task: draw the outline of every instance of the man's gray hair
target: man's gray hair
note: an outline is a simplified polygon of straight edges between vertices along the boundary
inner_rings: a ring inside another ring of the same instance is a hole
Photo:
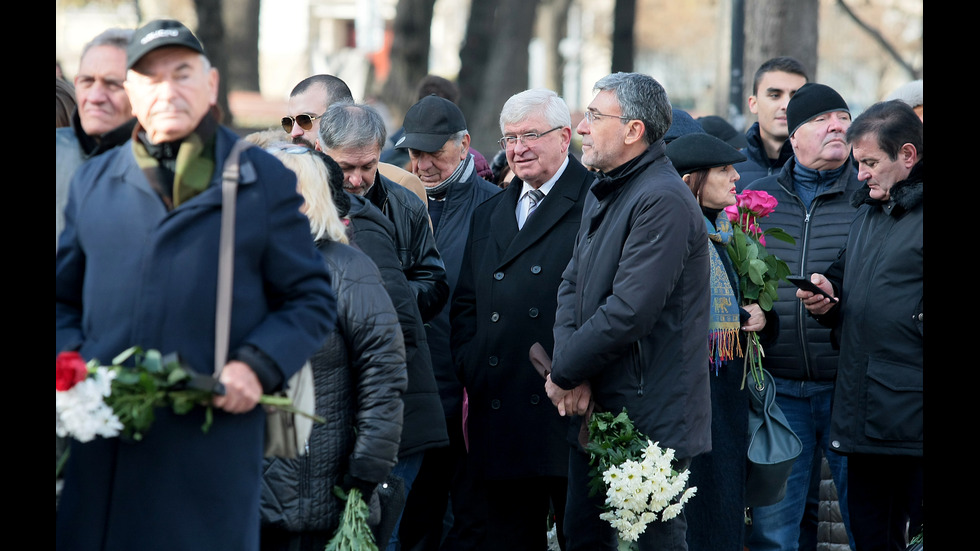
[[[617,72],[602,78],[594,86],[593,92],[613,91],[621,107],[623,117],[643,121],[645,129],[646,143],[651,144],[664,137],[672,122],[672,107],[666,92],[662,85],[653,78],[646,74]]]
[[[537,114],[543,115],[549,127],[560,127],[571,126],[570,112],[566,103],[558,94],[551,90],[542,88],[537,88],[523,91],[512,96],[504,103],[499,119],[501,132],[505,134],[505,125],[517,123]],[[541,129],[542,132],[548,129]]]
[[[114,28],[109,28],[96,36],[86,44],[83,48],[80,59],[84,58],[86,54],[91,48],[99,46],[110,46],[118,48],[125,52],[132,37],[135,31],[134,29]]]
[[[380,150],[384,147],[387,137],[387,132],[383,118],[376,109],[369,105],[342,101],[331,104],[320,120],[318,136],[322,149],[336,149],[359,148],[371,146],[377,146]]]

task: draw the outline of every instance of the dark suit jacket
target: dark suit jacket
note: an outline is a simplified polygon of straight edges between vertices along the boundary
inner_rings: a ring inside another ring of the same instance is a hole
[[[459,279],[453,297],[451,311],[453,360],[470,399],[468,425],[470,455],[488,478],[567,475],[567,418],[560,417],[544,391],[544,381],[531,364],[527,353],[533,343],[540,342],[548,353],[552,352],[557,293],[563,271],[570,258],[582,214],[582,207],[594,176],[571,155],[565,171],[519,232],[515,212],[522,186],[519,180],[478,206],[473,215]]]

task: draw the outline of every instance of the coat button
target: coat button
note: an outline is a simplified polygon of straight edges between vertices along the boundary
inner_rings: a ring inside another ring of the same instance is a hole
[[[840,446],[840,442],[836,440],[835,440],[830,443],[833,448],[839,448]]]
[[[490,319],[492,322],[496,322],[498,321],[500,317],[498,313],[496,312],[495,312],[491,314]]]
[[[537,265],[535,265],[530,268],[531,273],[535,274],[539,274],[542,270],[541,266]]]
[[[535,405],[539,404],[540,400],[540,396],[536,394],[532,394],[530,397],[530,404]]]
[[[495,280],[502,280],[504,277],[504,273],[502,272],[495,272],[493,276]]]
[[[917,316],[917,320],[921,322],[922,320],[923,322],[923,313],[919,313]]]
[[[494,356],[490,356],[488,360],[488,364],[493,367],[498,365],[499,361],[498,357]]]
[[[529,309],[528,313],[529,317],[533,318],[537,318],[539,314],[539,310],[533,307]]]
[[[495,410],[500,409],[501,404],[499,399],[493,399],[491,402],[491,408]]]

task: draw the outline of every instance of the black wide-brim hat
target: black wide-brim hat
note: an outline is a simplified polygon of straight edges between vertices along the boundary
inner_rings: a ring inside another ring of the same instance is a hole
[[[204,49],[200,41],[185,25],[178,21],[170,19],[158,19],[150,22],[135,31],[127,48],[127,70],[131,69],[146,55],[152,51],[162,47],[173,46],[185,47],[204,55]]]
[[[436,95],[430,95],[421,99],[409,109],[404,118],[403,127],[405,132],[404,136],[397,141],[394,147],[402,149],[408,148],[431,153],[440,150],[452,136],[466,129],[466,122],[460,109],[451,101]]]
[[[691,133],[679,137],[667,144],[665,152],[679,174],[683,175],[701,170],[738,163],[747,160],[746,156],[724,141],[707,133]]]

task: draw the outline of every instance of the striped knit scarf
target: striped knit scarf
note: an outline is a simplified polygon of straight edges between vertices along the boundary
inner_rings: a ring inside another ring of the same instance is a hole
[[[717,374],[720,367],[733,358],[735,354],[742,355],[739,339],[740,321],[738,301],[723,262],[718,251],[718,247],[710,246],[710,288],[711,294],[709,332],[708,338],[709,346],[709,365]],[[732,237],[732,228],[725,212],[721,210],[713,224],[706,216],[705,222],[710,240],[720,244],[723,250]]]

